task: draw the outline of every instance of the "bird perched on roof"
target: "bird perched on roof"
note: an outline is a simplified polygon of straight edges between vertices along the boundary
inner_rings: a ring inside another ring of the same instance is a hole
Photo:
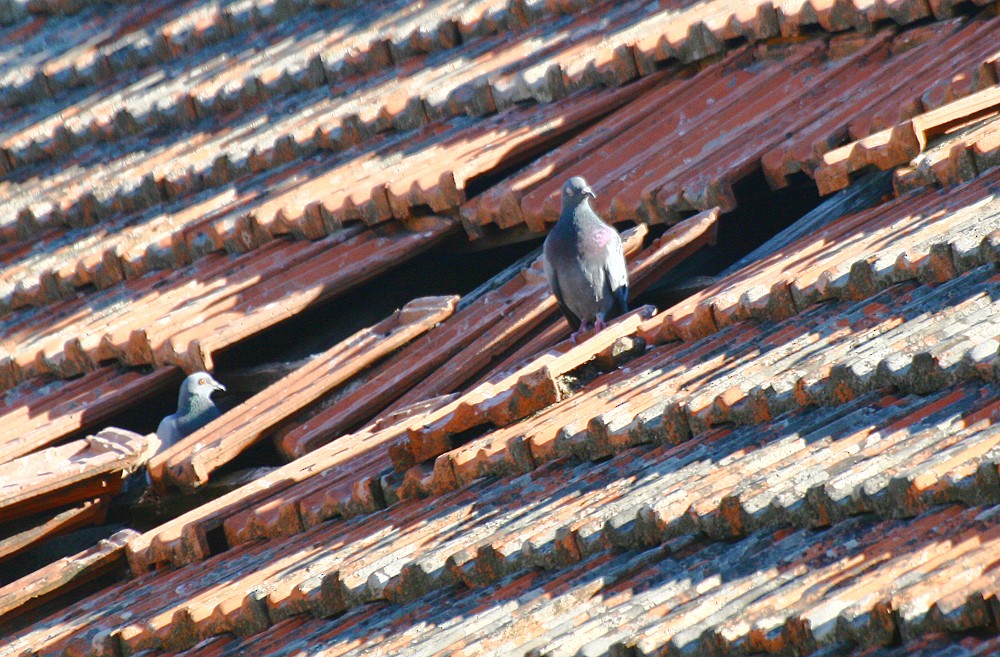
[[[183,381],[180,387],[177,412],[163,418],[155,432],[161,441],[161,451],[181,440],[214,419],[219,417],[221,413],[211,398],[213,392],[226,390],[225,386],[218,382],[207,372],[202,371],[191,374]]]
[[[590,322],[598,330],[605,328],[605,322],[627,311],[628,295],[628,277],[621,239],[617,231],[602,220],[590,205],[590,199],[596,196],[584,178],[577,176],[569,179],[562,185],[562,205],[560,218],[545,240],[543,248],[543,263],[549,284],[565,317],[575,331],[572,337],[574,343]]]

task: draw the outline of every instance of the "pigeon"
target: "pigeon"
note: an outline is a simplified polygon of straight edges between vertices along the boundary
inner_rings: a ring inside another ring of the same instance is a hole
[[[598,332],[605,327],[605,322],[627,311],[628,295],[628,277],[621,239],[617,231],[602,220],[590,205],[590,199],[596,196],[584,178],[577,176],[566,181],[562,188],[562,207],[559,220],[546,238],[543,248],[543,264],[550,287],[566,319],[575,330],[571,339],[574,344],[590,322]]]
[[[213,391],[223,391],[227,389],[206,372],[201,371],[190,375],[182,383],[180,387],[177,412],[163,418],[156,431],[161,443],[160,451],[166,449],[221,415],[211,398]]]

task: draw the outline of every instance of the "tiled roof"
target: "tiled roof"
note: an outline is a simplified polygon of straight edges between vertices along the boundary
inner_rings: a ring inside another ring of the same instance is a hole
[[[250,455],[269,460],[269,471],[212,499],[186,496],[186,510],[98,542],[0,586],[0,655],[328,654],[487,655],[984,655],[996,653],[1000,439],[998,416],[1000,174],[998,168],[1000,18],[990,2],[543,2],[527,1],[327,3],[255,0],[85,4],[62,0],[0,0],[0,388],[0,561],[12,565],[44,540],[104,522],[126,475],[144,462],[157,494],[201,493]],[[357,325],[383,302],[378,276],[450,249],[480,250],[541,235],[558,216],[558,187],[570,173],[588,177],[606,218],[640,224],[623,232],[634,300],[698,250],[718,241],[763,241],[746,185],[841,190],[874,168],[892,170],[893,192],[797,238],[666,309],[643,305],[573,344],[534,253],[470,291],[432,292]],[[119,428],[156,397],[172,397],[183,372],[214,368],[224,354],[287,327],[320,335],[330,328],[303,316],[359,289],[373,298],[332,344],[230,405],[220,417],[155,457],[156,438]]]

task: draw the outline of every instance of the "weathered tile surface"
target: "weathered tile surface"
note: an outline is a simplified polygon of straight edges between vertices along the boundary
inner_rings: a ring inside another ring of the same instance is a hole
[[[148,472],[155,483],[165,487],[168,483],[176,486],[193,487],[207,483],[210,474],[266,435],[268,431],[296,411],[309,405],[362,370],[431,328],[453,312],[458,296],[421,298],[410,302],[381,322],[357,332],[252,397],[153,457],[148,464]]]
[[[8,583],[0,588],[0,623],[27,612],[34,606],[53,596],[61,594],[120,565],[124,558],[124,548],[126,541],[136,533],[127,529],[116,533],[93,548],[60,560],[24,578]]]
[[[118,413],[130,397],[155,393],[186,370],[211,366],[213,354],[466,229],[470,238],[523,237],[555,218],[557,185],[569,170],[590,176],[607,217],[676,222],[696,209],[741,205],[732,188],[759,169],[777,187],[804,173],[828,184],[823,163],[853,153],[850,178],[869,151],[897,165],[897,197],[849,217],[654,317],[641,310],[571,349],[535,269],[428,335],[376,367],[358,393],[282,434],[282,451],[299,459],[143,534],[129,536],[125,550],[132,574],[0,641],[1,655],[250,654],[814,654],[835,656],[995,652],[1000,433],[996,432],[998,317],[995,91],[998,69],[996,9],[949,1],[697,2],[387,1],[361,6],[266,0],[87,5],[70,0],[0,1],[0,239],[1,443],[23,460]],[[337,372],[298,372],[301,389],[278,403],[270,392],[161,461],[180,483],[204,482],[213,468],[382,354],[326,356]],[[669,232],[632,262],[635,292],[713,236],[714,214],[684,236]],[[38,538],[91,520],[102,509],[88,500],[0,543],[5,560]],[[110,553],[104,544],[54,568],[85,579]],[[460,345],[431,344],[451,330],[476,333]],[[20,594],[53,589],[44,570]],[[151,374],[118,371],[121,365],[157,365]]]
[[[5,391],[0,411],[0,444],[2,448],[1,463],[51,445],[78,431],[93,427],[143,397],[154,394],[181,379],[176,368],[159,368],[148,374],[120,370],[115,367],[101,367],[73,381],[31,379]]]
[[[4,381],[10,386],[30,376],[49,373],[66,377],[92,370],[98,362],[114,359],[126,364],[177,364],[187,371],[210,369],[212,352],[272,325],[311,304],[344,291],[435,244],[458,227],[455,221],[429,216],[405,228],[397,225],[360,231],[348,229],[316,242],[271,242],[256,253],[233,257],[214,254],[176,272],[151,274],[99,293],[73,299],[49,308],[22,311],[4,322],[2,364]],[[43,331],[36,330],[36,323],[43,313],[48,323]]]
[[[108,428],[84,439],[45,449],[8,461],[0,466],[0,521],[5,522],[101,496],[115,495],[121,488],[125,475],[133,471],[146,461],[159,445],[155,435],[143,436],[122,429]]]

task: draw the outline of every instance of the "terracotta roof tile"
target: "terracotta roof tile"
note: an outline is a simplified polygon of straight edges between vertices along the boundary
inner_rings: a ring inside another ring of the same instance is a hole
[[[460,648],[479,655],[502,635],[508,647],[533,645],[574,652],[588,643],[652,653],[668,648],[681,651],[714,646],[727,652],[805,649],[846,641],[879,646],[901,630],[904,637],[929,630],[979,627],[974,602],[986,582],[953,577],[949,570],[961,554],[970,560],[970,573],[985,572],[997,534],[994,509],[948,507],[912,521],[851,519],[823,531],[758,532],[735,544],[686,540],[646,552],[598,553],[567,569],[535,571],[503,577],[501,562],[494,562],[501,585],[457,592],[447,587],[408,604],[366,605],[335,620],[281,622],[253,638],[235,642],[217,641],[209,645],[227,655],[230,649],[246,654],[294,650],[300,641],[327,648],[333,654],[377,646],[390,652],[406,646],[412,654],[446,654]],[[227,618],[219,605],[212,616],[203,615],[226,599],[234,575],[248,586],[284,562],[250,573],[248,559],[230,559],[211,570],[174,573],[172,585],[191,584],[202,590],[197,606],[171,617],[172,605],[157,604],[155,614],[133,606],[146,625],[129,622],[116,631],[128,650],[193,646],[208,632],[255,630],[251,608]],[[343,604],[355,606],[355,579],[379,564],[361,556],[360,562],[319,554],[313,563],[317,573],[339,563],[359,574],[325,580],[341,591]],[[962,594],[967,601],[948,617],[933,613],[932,600]],[[269,610],[278,614],[287,595],[281,586],[267,595]],[[374,574],[363,585],[365,591],[393,595]],[[94,598],[91,604],[109,604],[109,620],[128,600]],[[338,601],[319,594],[301,600],[314,609],[331,611],[319,605]],[[16,645],[43,638],[29,634],[15,639]],[[304,579],[303,595],[320,584]],[[265,556],[258,545],[244,556]],[[940,595],[931,587],[938,582],[947,582]],[[344,545],[349,533],[327,545]],[[908,610],[897,616],[890,608]]]
[[[0,587],[0,620],[8,621],[15,616],[24,614],[34,606],[55,595],[60,595],[73,588],[118,566],[124,557],[124,548],[126,541],[136,534],[133,530],[127,529],[116,533],[97,545],[80,553],[53,563],[30,575]]]
[[[85,439],[47,448],[0,464],[0,520],[7,521],[101,496],[115,495],[121,488],[125,473],[131,472],[145,461],[158,446],[158,441],[125,430],[109,428]]]
[[[147,375],[119,370],[113,367],[102,367],[72,381],[55,380],[44,382],[34,378],[5,391],[4,401],[0,408],[0,443],[3,455],[0,461],[7,461],[51,445],[71,434],[94,426],[124,409],[127,405],[152,394],[177,380],[175,368],[160,368]]]
[[[1000,102],[1000,86],[994,85],[960,99],[920,114],[907,121],[836,149],[823,156],[822,163],[816,174],[817,183],[824,194],[847,186],[849,175],[867,166],[874,166],[884,170],[909,162],[926,148],[930,140],[981,118],[995,115]]]
[[[161,485],[172,484],[185,487],[194,487],[206,483],[211,473],[267,434],[270,429],[381,358],[428,330],[453,312],[458,297],[438,297],[416,299],[381,322],[358,332],[313,358],[303,366],[154,457],[148,463],[148,471],[154,482]]]
[[[894,180],[894,186],[900,193],[925,186],[948,186],[972,179],[1000,163],[1000,121],[992,118],[958,130],[925,149],[908,164],[897,169]]]
[[[910,278],[941,281],[992,260],[986,245],[988,236],[995,230],[991,189],[996,185],[996,175],[990,174],[954,190],[951,196],[932,192],[906,195],[874,209],[844,216],[811,236],[803,237],[786,250],[797,255],[791,261],[782,252],[751,265],[667,310],[648,324],[651,340],[662,340],[677,337],[689,339],[705,335],[737,321],[750,318],[781,318],[800,312],[817,302],[834,298],[862,298],[896,282]]]
[[[59,511],[50,517],[39,517],[26,528],[8,533],[0,542],[0,562],[16,557],[34,548],[39,544],[52,538],[81,528],[100,524],[106,517],[108,509],[108,497],[99,497],[82,502]]]
[[[91,369],[100,361],[115,358],[126,364],[177,364],[189,371],[211,368],[211,352],[269,326],[316,301],[340,293],[398,262],[400,257],[413,255],[437,242],[457,226],[448,219],[428,218],[415,223],[412,231],[396,225],[365,231],[355,236],[334,234],[315,243],[271,242],[254,254],[235,258],[214,254],[171,274],[160,273],[133,280],[106,292],[65,302],[45,311],[50,318],[49,330],[40,333],[30,328],[34,312],[21,313],[16,321],[8,321],[4,347],[12,371],[6,378],[10,384],[26,376],[47,373],[67,376]],[[151,325],[146,317],[159,318]]]

